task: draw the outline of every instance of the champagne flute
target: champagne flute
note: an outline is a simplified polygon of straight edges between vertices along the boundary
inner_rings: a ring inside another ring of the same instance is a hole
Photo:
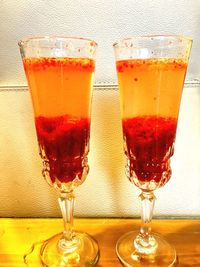
[[[183,36],[167,35],[159,36],[145,36],[128,38],[115,43],[114,47],[120,95],[120,101],[125,154],[127,159],[126,172],[127,176],[131,182],[141,189],[140,197],[142,204],[142,224],[139,232],[129,232],[122,236],[118,241],[116,247],[117,254],[119,259],[124,266],[172,266],[176,261],[176,253],[174,248],[162,237],[156,234],[151,233],[151,222],[155,200],[154,191],[163,186],[168,182],[171,176],[170,159],[174,152],[174,148],[180,103],[192,42],[191,39]]]
[[[89,170],[87,157],[89,150],[91,101],[93,76],[95,64],[95,57],[97,44],[92,40],[81,38],[59,37],[43,37],[35,37],[20,41],[19,45],[23,63],[31,95],[34,112],[36,130],[40,153],[43,163],[43,168],[42,173],[47,182],[55,188],[59,196],[58,200],[62,214],[64,223],[64,229],[63,233],[53,236],[42,245],[40,253],[42,263],[46,266],[82,266],[91,266],[95,265],[99,257],[99,249],[96,241],[86,233],[81,233],[74,231],[73,226],[74,189],[84,182]]]

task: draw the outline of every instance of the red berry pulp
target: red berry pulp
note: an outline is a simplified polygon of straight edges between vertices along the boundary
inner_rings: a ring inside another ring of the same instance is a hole
[[[149,182],[153,181],[159,183],[163,177],[163,173],[168,171],[168,167],[167,163],[169,159],[173,153],[173,146],[175,139],[177,123],[177,119],[175,118],[152,116],[143,116],[139,117],[136,117],[123,120],[123,131],[126,147],[125,145],[125,150],[126,154],[129,159],[129,168],[130,176],[136,176],[139,181],[144,182]]]
[[[49,175],[53,184],[57,178],[60,182],[64,182],[66,183],[72,181],[77,177],[77,178],[81,179],[84,170],[83,161],[84,157],[87,153],[89,138],[89,120],[86,118],[77,119],[64,115],[65,116],[49,117],[44,117],[42,116],[36,117],[35,121],[39,145],[42,158],[48,163],[49,169]]]

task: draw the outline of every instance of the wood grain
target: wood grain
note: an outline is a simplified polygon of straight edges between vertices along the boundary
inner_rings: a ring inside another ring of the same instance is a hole
[[[0,267],[18,267],[25,266],[23,258],[24,254],[30,249],[34,242],[44,240],[57,233],[62,231],[62,219],[2,219],[0,221]],[[75,228],[78,230],[87,232],[91,235],[98,241],[100,250],[100,259],[96,267],[120,267],[121,265],[118,260],[115,251],[115,245],[119,237],[126,232],[139,229],[140,224],[140,220],[130,219],[75,219]],[[175,246],[178,256],[178,266],[186,267],[193,266],[200,267],[200,220],[153,220],[153,231],[161,234],[166,237],[171,244]],[[34,264],[31,266],[40,266]]]

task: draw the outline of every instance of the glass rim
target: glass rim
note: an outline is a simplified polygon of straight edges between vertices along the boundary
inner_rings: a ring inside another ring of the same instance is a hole
[[[89,43],[94,44],[92,45],[96,47],[98,46],[97,42],[92,39],[88,38],[80,37],[61,36],[57,35],[59,36],[54,35],[56,36],[44,35],[46,36],[33,36],[22,39],[19,41],[18,42],[18,46],[20,47],[24,47],[22,46],[28,45],[29,41],[40,40],[70,40],[70,39],[76,41],[74,40],[84,41],[91,42]],[[34,47],[34,45],[30,45],[33,47]]]
[[[122,39],[113,43],[113,47],[115,48],[122,47],[124,42],[126,41],[133,40],[147,40],[153,38],[158,40],[165,39],[180,39],[192,42],[194,40],[191,37],[182,35],[170,34],[157,34],[153,35],[149,35],[133,36],[125,38]]]

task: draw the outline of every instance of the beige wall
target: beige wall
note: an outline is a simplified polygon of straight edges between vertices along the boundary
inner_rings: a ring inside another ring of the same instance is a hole
[[[0,216],[59,216],[59,212],[55,193],[42,178],[41,171],[41,161],[38,152],[30,104],[29,91],[12,90],[0,92],[0,132],[0,145],[1,149],[0,158],[0,179],[1,183],[0,192]],[[75,214],[81,216],[138,216],[140,211],[138,196],[140,191],[129,182],[125,175],[121,128],[119,111],[118,90],[101,88],[94,91],[93,104],[90,152],[89,156],[90,172],[88,178],[76,191],[77,201]],[[173,176],[165,187],[156,191],[157,199],[155,215],[185,215],[189,216],[200,215],[200,159],[199,155],[200,147],[200,87],[185,86],[180,114],[175,152],[172,162]]]

